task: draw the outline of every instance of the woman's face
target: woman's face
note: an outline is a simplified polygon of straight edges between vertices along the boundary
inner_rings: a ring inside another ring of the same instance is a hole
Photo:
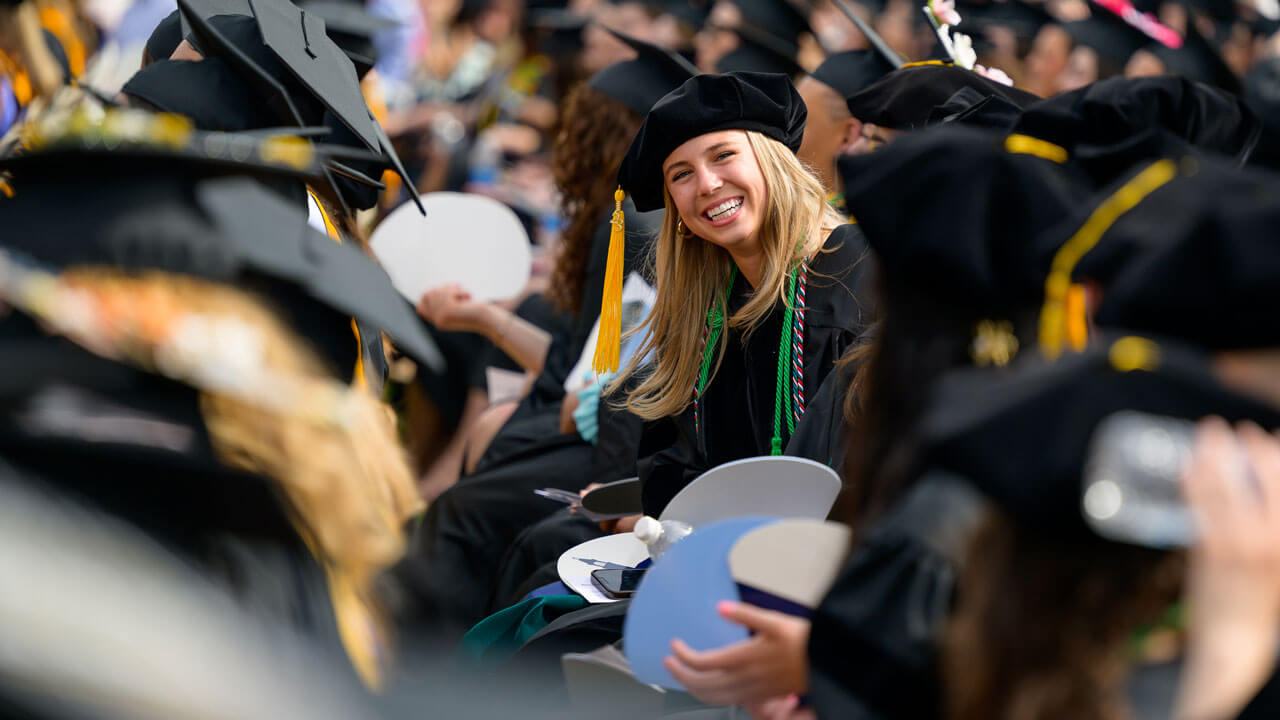
[[[744,131],[728,130],[705,134],[687,141],[670,154],[663,165],[664,184],[686,228],[696,235],[733,253],[746,251],[758,241],[758,232],[764,216],[767,190],[761,169]]]

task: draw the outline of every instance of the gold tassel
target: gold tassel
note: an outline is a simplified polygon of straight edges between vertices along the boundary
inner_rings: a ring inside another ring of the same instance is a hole
[[[599,332],[592,365],[594,373],[616,372],[619,368],[621,324],[621,314],[625,241],[625,224],[622,204],[625,194],[619,186],[615,193],[615,209],[611,221],[612,228],[610,238],[599,322]]]
[[[1087,344],[1088,336],[1088,328],[1086,294],[1084,286],[1080,284],[1071,284],[1065,299],[1065,322],[1066,340],[1069,347],[1076,352],[1080,352],[1084,350]]]

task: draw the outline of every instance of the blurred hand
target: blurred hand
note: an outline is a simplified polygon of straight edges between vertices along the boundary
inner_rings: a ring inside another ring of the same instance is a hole
[[[806,692],[808,685],[807,647],[810,630],[809,620],[739,602],[723,601],[717,606],[721,616],[750,630],[755,634],[744,641],[713,650],[695,651],[678,638],[672,642],[673,655],[664,659],[664,667],[697,699],[712,705],[752,705],[783,696]]]
[[[488,303],[473,300],[470,295],[458,285],[449,285],[436,288],[425,293],[419,301],[416,307],[418,314],[440,330],[484,333],[493,324],[492,315],[494,308]]]
[[[753,720],[816,720],[816,713],[811,707],[799,707],[799,695],[791,694],[786,696],[774,698],[758,703],[748,704],[746,708]]]
[[[642,516],[638,514],[613,520],[604,521],[598,524],[603,532],[611,534],[620,534],[632,532],[636,524]]]
[[[560,432],[564,434],[577,433],[577,426],[573,414],[579,405],[579,398],[577,393],[570,392],[563,396],[560,412]]]
[[[1199,423],[1191,460],[1181,483],[1198,528],[1199,540],[1191,550],[1184,596],[1187,614],[1187,656],[1179,698],[1179,717],[1200,719],[1233,717],[1249,701],[1272,672],[1280,626],[1280,442],[1251,423],[1242,424],[1235,434],[1223,420],[1214,418]]]

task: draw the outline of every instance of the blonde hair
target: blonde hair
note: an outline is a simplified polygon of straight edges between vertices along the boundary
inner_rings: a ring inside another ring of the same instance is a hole
[[[677,230],[679,215],[664,189],[665,215],[652,257],[658,297],[645,327],[644,341],[614,386],[637,372],[639,359],[652,355],[652,370],[627,397],[626,407],[645,421],[679,414],[688,406],[701,365],[706,313],[714,302],[720,302],[734,266],[729,252],[700,238],[683,239]],[[727,327],[751,333],[780,301],[786,302],[786,282],[789,274],[798,264],[821,249],[830,230],[843,222],[827,204],[822,184],[786,146],[759,133],[744,130],[765,182],[767,198],[759,234],[763,258],[761,280],[748,302],[727,319]],[[728,332],[720,334],[716,361],[707,381],[715,374],[727,343]]]
[[[154,363],[163,368],[165,326],[175,326],[182,317],[226,318],[249,328],[260,341],[260,363],[247,371],[280,380],[278,402],[238,392],[199,387],[199,407],[218,458],[230,467],[264,476],[278,488],[294,527],[327,574],[341,636],[356,669],[372,688],[381,682],[380,662],[369,649],[374,643],[369,633],[384,634],[372,588],[375,577],[400,559],[406,547],[402,523],[423,508],[390,408],[368,391],[348,386],[329,372],[308,341],[297,335],[263,299],[232,287],[187,276],[155,272],[128,273],[108,268],[87,267],[68,270],[60,277],[67,285],[89,293],[114,315],[120,327],[142,327],[145,332],[128,334],[140,346],[125,354],[146,367]]]

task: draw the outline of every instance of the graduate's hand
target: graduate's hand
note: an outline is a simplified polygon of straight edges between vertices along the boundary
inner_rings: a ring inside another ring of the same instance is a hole
[[[565,393],[562,402],[560,412],[560,432],[564,434],[576,433],[578,430],[576,422],[573,415],[579,404],[579,398],[576,392]]]
[[[808,670],[807,649],[810,627],[808,620],[738,602],[722,601],[717,608],[722,617],[745,627],[755,634],[747,640],[724,647],[705,651],[696,651],[677,638],[672,643],[673,655],[664,659],[664,667],[697,699],[712,705],[751,705],[781,696],[804,693],[808,686]]]
[[[611,534],[620,534],[632,532],[636,524],[642,515],[637,514],[616,519],[604,521],[598,524],[603,532]]]
[[[1225,421],[1215,418],[1199,423],[1190,461],[1181,485],[1197,525],[1199,539],[1190,552],[1184,599],[1187,616],[1187,649],[1177,705],[1177,717],[1192,720],[1235,717],[1270,675],[1275,663],[1275,649],[1280,630],[1280,441],[1249,422],[1240,426],[1234,434]]]
[[[494,324],[494,313],[502,311],[487,303],[475,300],[457,284],[438,287],[425,293],[419,301],[416,308],[418,313],[440,330],[449,331],[484,333]]]

